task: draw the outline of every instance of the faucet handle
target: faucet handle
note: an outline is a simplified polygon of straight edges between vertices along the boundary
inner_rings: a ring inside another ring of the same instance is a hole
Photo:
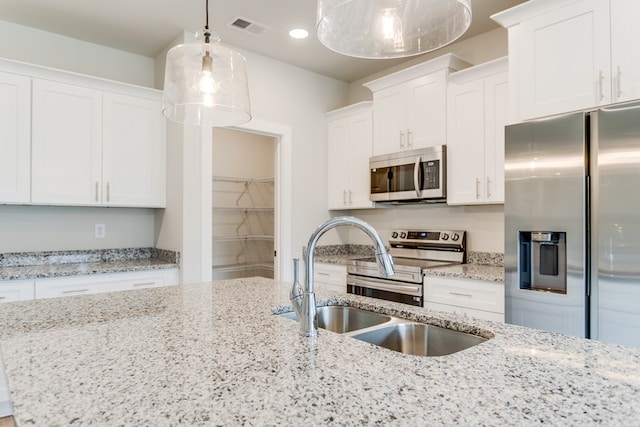
[[[297,298],[302,297],[303,291],[299,281],[299,259],[294,257],[293,262],[293,271],[294,279],[292,288],[291,288],[289,296],[292,301]]]

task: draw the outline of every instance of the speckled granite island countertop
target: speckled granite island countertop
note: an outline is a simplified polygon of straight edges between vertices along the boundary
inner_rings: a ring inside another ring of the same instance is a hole
[[[0,281],[81,275],[149,270],[175,268],[179,266],[179,254],[175,252],[153,248],[128,248],[124,249],[87,250],[75,251],[57,251],[10,253],[0,254]]]
[[[288,287],[268,279],[250,278],[196,285],[178,286],[6,304],[0,307],[0,342],[18,425],[76,426],[275,425],[483,425],[487,426],[568,425],[638,425],[640,409],[636,401],[640,393],[640,351],[508,325],[484,321],[345,294],[330,300],[494,337],[467,350],[445,357],[423,357],[405,355],[323,330],[317,339],[299,337],[297,322],[271,314],[273,308],[287,302]]]

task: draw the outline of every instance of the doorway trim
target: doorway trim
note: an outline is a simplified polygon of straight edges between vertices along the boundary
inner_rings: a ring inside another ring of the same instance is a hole
[[[231,127],[231,129],[268,136],[276,139],[275,170],[276,183],[275,188],[275,204],[274,237],[276,254],[274,265],[274,280],[292,282],[292,272],[287,263],[291,260],[292,254],[292,138],[292,132],[290,126],[259,119],[254,119],[243,125]]]

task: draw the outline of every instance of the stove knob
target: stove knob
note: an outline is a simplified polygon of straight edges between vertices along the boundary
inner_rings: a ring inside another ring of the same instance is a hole
[[[455,241],[457,241],[459,238],[460,237],[459,234],[455,233],[452,236],[452,240]]]
[[[392,238],[394,238],[394,239],[398,237],[398,233],[395,231],[393,231],[392,234]]]
[[[407,233],[405,232],[401,232],[400,237],[403,239],[407,237]]]
[[[446,240],[445,241],[449,239],[449,235],[447,233],[443,233],[441,236],[442,240]]]

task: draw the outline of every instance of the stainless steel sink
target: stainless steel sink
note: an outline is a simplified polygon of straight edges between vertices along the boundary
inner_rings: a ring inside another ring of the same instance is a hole
[[[321,306],[317,308],[318,327],[333,332],[341,334],[382,347],[402,353],[420,356],[442,356],[458,352],[486,341],[486,338],[441,327],[415,322],[392,316],[347,306]],[[295,312],[287,312],[279,315],[286,318],[297,320]]]
[[[346,333],[367,328],[385,323],[390,321],[392,317],[382,314],[345,306],[319,306],[317,310],[318,327],[327,330],[338,333]],[[281,314],[281,316],[292,319],[297,320],[297,315],[293,312]]]
[[[400,323],[374,329],[361,333],[351,335],[353,338],[406,354],[422,356],[441,356],[455,353],[486,341],[486,339],[481,337],[432,325],[413,323]]]

